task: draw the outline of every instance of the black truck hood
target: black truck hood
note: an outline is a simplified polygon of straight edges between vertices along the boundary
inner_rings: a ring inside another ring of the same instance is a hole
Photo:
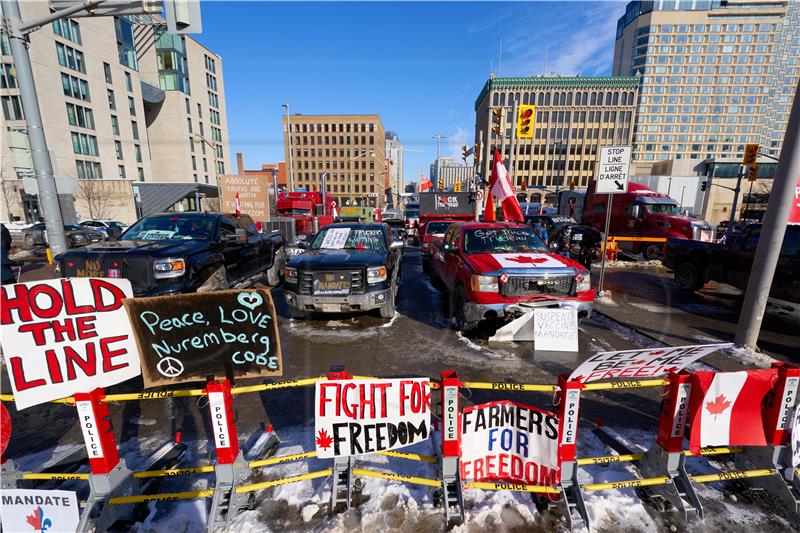
[[[386,257],[386,253],[375,252],[368,250],[357,250],[353,249],[343,250],[335,250],[323,249],[321,250],[307,251],[298,256],[294,256],[288,263],[289,266],[304,269],[313,270],[317,269],[322,270],[326,270],[340,268],[355,268],[377,266],[385,265]]]
[[[121,240],[100,243],[78,250],[68,251],[62,257],[92,255],[110,256],[114,255],[127,256],[143,254],[152,257],[185,257],[207,249],[211,243],[207,241],[192,241],[188,240],[174,241]]]

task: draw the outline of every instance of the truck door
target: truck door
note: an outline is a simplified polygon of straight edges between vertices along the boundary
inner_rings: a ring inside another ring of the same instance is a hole
[[[247,276],[254,275],[261,270],[268,266],[261,263],[264,256],[263,247],[264,243],[252,218],[248,215],[242,215],[237,218],[237,226],[246,231],[247,244],[241,247],[241,256],[243,263],[243,275]]]
[[[778,299],[800,304],[800,226],[794,225],[789,225],[786,229],[786,231],[772,286],[774,293],[772,296]]]
[[[242,266],[243,260],[241,254],[246,245],[235,241],[236,230],[238,226],[234,219],[224,215],[220,220],[219,235],[222,248],[222,254],[224,258],[224,265],[226,269],[229,282],[233,282],[239,279],[243,276]]]
[[[725,282],[742,290],[746,289],[756,250],[760,234],[760,228],[755,227],[751,228],[746,228],[733,244],[725,269]]]
[[[451,226],[450,239],[445,241],[448,246],[449,252],[444,253],[444,257],[445,261],[443,265],[444,271],[442,278],[448,288],[453,289],[457,282],[458,269],[461,259],[460,251],[461,243],[461,228],[457,226]]]

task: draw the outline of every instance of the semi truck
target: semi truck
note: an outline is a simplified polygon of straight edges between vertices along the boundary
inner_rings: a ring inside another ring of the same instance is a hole
[[[475,219],[475,212],[474,203],[470,198],[470,192],[428,192],[419,194],[419,237],[421,245],[421,263],[424,272],[428,272],[430,263],[430,244],[433,237],[442,237],[450,224],[459,221],[470,221]]]

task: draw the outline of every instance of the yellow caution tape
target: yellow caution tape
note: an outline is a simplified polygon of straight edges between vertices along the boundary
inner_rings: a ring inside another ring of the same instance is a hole
[[[648,478],[602,483],[597,483],[582,485],[581,487],[583,490],[594,491],[630,488],[655,485],[661,485],[669,483],[671,479],[668,477],[656,477],[652,478]]]
[[[645,454],[643,453],[638,453],[636,454],[629,454],[593,457],[576,459],[576,463],[579,465],[598,464],[604,464],[624,462],[638,461],[644,458]]]
[[[90,474],[86,473],[23,473],[22,478],[26,480],[87,480]]]
[[[421,461],[430,463],[434,464],[438,462],[438,458],[434,456],[431,456],[413,453],[409,453],[390,451],[378,451],[377,454],[404,459]]]
[[[241,493],[257,491],[276,486],[312,479],[330,476],[332,473],[332,469],[326,469],[295,476],[241,486],[235,489],[236,493]]]
[[[132,477],[142,479],[147,478],[176,476],[183,475],[214,472],[215,469],[213,465],[208,465],[204,466],[159,470],[134,472]]]
[[[777,475],[776,471],[769,469],[759,469],[755,470],[737,471],[722,472],[714,474],[698,475],[688,476],[692,481],[698,483],[704,483],[716,481],[724,481],[768,476],[773,475]]]
[[[124,496],[110,498],[107,503],[113,505],[134,504],[152,501],[171,501],[183,499],[192,499],[207,498],[213,496],[215,489],[204,489],[206,490],[181,492],[173,493],[168,493],[144,495]]]
[[[52,403],[67,404],[71,405],[74,404],[74,397],[61,398],[63,399],[52,400],[46,403]],[[2,394],[0,397],[0,401],[7,402],[14,402],[14,396],[7,394]]]
[[[664,385],[668,382],[663,379],[652,379],[648,380],[625,380],[609,382],[595,383],[588,383],[583,385],[583,390],[588,391],[606,390],[615,389],[627,389],[649,387],[659,387]]]
[[[380,472],[371,470],[359,469],[354,468],[351,475],[384,479],[428,486],[437,487],[441,487],[441,482],[437,480],[412,476]]]
[[[715,448],[701,448],[700,456],[712,455],[727,454],[740,453],[743,449],[740,447],[719,447]],[[689,450],[684,450],[682,453],[687,456],[696,456]]]
[[[471,482],[463,484],[463,489],[506,490],[520,492],[529,492],[551,494],[558,494],[561,492],[559,488],[548,486],[541,486],[499,482]]]
[[[462,382],[459,384],[463,387],[474,389],[480,389],[510,391],[543,392],[552,392],[559,388],[555,385],[529,384],[507,383],[473,382]]]
[[[169,390],[165,391],[129,393],[125,394],[113,394],[105,396],[103,401],[108,402],[128,401],[149,400],[184,397],[195,397],[204,396],[205,392],[201,389],[190,389],[186,390]]]
[[[306,452],[302,453],[268,458],[267,459],[252,461],[248,464],[249,468],[257,468],[259,467],[286,463],[303,459],[316,457],[316,452]]]
[[[262,384],[249,386],[235,387],[231,390],[232,394],[239,394],[257,392],[261,392],[269,390],[312,385],[323,378],[316,377],[314,378],[310,378],[295,380],[289,380],[266,384]]]

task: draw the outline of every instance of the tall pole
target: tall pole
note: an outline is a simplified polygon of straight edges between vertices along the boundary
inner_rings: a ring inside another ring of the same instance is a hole
[[[602,251],[601,268],[598,286],[598,294],[602,296],[604,283],[606,258],[608,253],[608,237],[610,225],[612,203],[614,195],[612,194],[608,194],[606,216],[603,239],[604,237],[604,243]]]
[[[294,178],[292,158],[292,136],[290,120],[289,105],[290,104],[286,103],[281,106],[286,109],[287,127],[288,142],[289,154],[289,163],[290,177],[289,192],[294,191]]]
[[[437,191],[438,189],[438,183],[440,180],[440,168],[441,170],[440,163],[440,144],[441,140],[447,138],[441,134],[435,134],[432,138],[436,139],[437,146],[436,151],[436,163],[435,167],[436,169]]]
[[[744,218],[747,218],[748,216],[750,204],[752,194],[752,190],[754,181],[750,181],[749,190],[746,200],[746,205],[744,214]]]
[[[739,196],[741,189],[741,182],[743,175],[743,165],[740,165],[738,173],[731,213],[729,219],[728,227],[726,229],[725,243],[730,243],[735,222]]]
[[[478,185],[480,182],[474,177],[473,181],[474,183],[474,190],[476,194],[474,206],[475,220],[477,221],[480,215],[481,203],[477,198],[477,191],[484,188]],[[478,143],[481,150],[484,146],[484,131],[479,131],[479,139]],[[482,154],[476,152],[473,156],[473,163],[482,162]],[[480,165],[475,163],[475,171],[485,182],[485,176],[481,176]]]
[[[327,172],[323,172],[321,176],[322,201],[323,205],[323,216],[327,215],[326,208],[326,182]]]
[[[735,339],[736,344],[756,348],[758,337],[787,225],[798,177],[800,173],[800,96],[800,82],[799,80],[774,179],[755,254],[758,260],[753,262]]]
[[[515,97],[512,103],[512,113],[511,134],[509,148],[508,166],[507,171],[512,188],[516,189],[514,185],[514,181],[516,172],[514,170],[514,163],[515,147],[516,135],[517,109],[518,103]]]
[[[49,246],[54,256],[67,251],[67,247],[63,223],[51,161],[46,141],[33,73],[25,38],[20,28],[22,22],[17,0],[1,0],[2,11],[8,25],[8,36],[26,121],[27,131],[37,183],[39,199],[45,220]]]
[[[270,169],[272,176],[273,181],[274,199],[274,211],[276,218],[278,215],[277,207],[278,195],[278,185],[277,180],[278,168]]]

